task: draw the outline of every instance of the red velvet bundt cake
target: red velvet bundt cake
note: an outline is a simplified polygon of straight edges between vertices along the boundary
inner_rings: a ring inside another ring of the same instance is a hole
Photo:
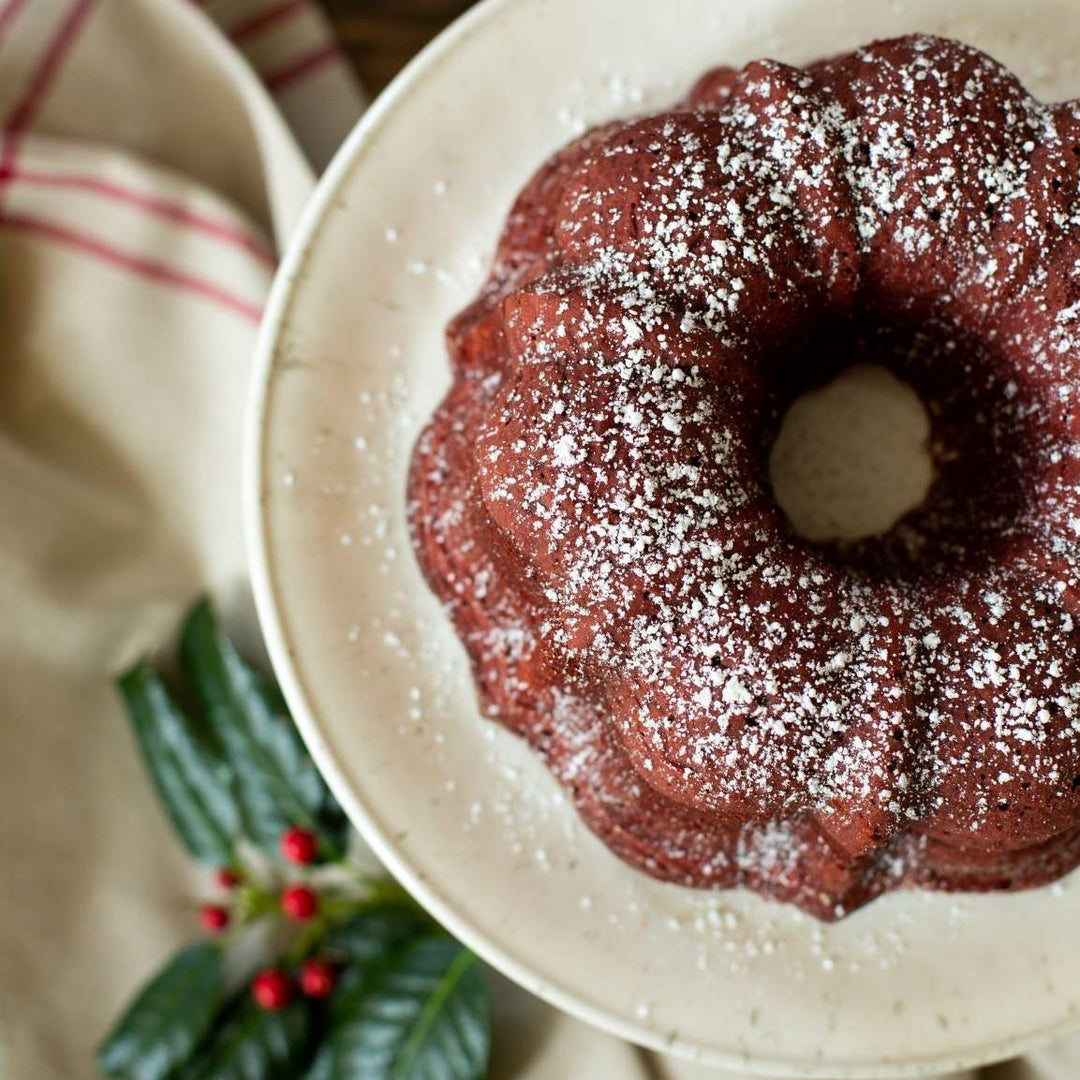
[[[1080,863],[1080,488],[1080,104],[1042,105],[1005,69],[973,48],[936,38],[907,36],[799,69],[768,61],[710,73],[674,112],[597,129],[559,154],[528,184],[508,219],[489,283],[448,331],[456,381],[416,448],[409,497],[417,556],[470,653],[486,713],[530,741],[572,795],[585,822],[621,857],[652,875],[699,888],[742,885],[832,919],[899,885],[962,890],[1016,889],[1050,881]],[[771,494],[766,461],[782,415],[794,398],[855,363],[882,364],[917,391],[931,416],[936,476],[927,500],[888,534],[851,544],[811,544],[797,537]]]

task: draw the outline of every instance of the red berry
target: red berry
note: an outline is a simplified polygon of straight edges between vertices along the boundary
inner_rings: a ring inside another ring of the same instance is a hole
[[[288,1005],[293,996],[293,982],[286,970],[278,968],[270,968],[259,972],[254,978],[252,984],[252,992],[255,1002],[263,1009],[269,1011],[278,1011]]]
[[[204,929],[211,933],[221,933],[230,923],[230,912],[223,907],[216,905],[207,905],[202,908],[200,914],[200,921]]]
[[[306,865],[313,863],[317,857],[318,849],[318,842],[316,836],[311,832],[294,826],[283,833],[280,840],[280,849],[283,856],[286,860],[295,864]]]
[[[319,907],[319,899],[317,894],[309,887],[302,885],[294,885],[285,889],[281,895],[281,907],[286,916],[297,921],[307,921],[317,914]]]
[[[334,990],[337,980],[337,972],[333,965],[323,959],[311,958],[304,963],[300,976],[300,983],[303,993],[310,998],[324,998],[329,996]]]
[[[221,889],[230,890],[240,884],[240,876],[234,871],[228,868],[222,868],[215,871],[214,880]]]

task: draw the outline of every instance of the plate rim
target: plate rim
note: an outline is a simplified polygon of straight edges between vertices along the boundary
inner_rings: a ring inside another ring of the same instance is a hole
[[[477,29],[520,0],[479,0],[424,47],[371,103],[339,147],[316,186],[286,246],[268,296],[255,347],[244,421],[241,494],[244,535],[253,600],[268,654],[297,728],[325,779],[353,825],[380,861],[440,923],[496,970],[553,1007],[604,1032],[656,1052],[715,1067],[792,1080],[904,1080],[975,1068],[1008,1059],[1076,1030],[1077,1021],[1066,1018],[1037,1029],[932,1058],[859,1065],[831,1065],[823,1061],[796,1062],[703,1045],[680,1034],[674,1039],[645,1022],[636,1022],[576,996],[574,990],[540,975],[443,898],[424,873],[399,852],[374,811],[350,784],[306,691],[305,678],[298,668],[281,607],[269,533],[267,465],[272,440],[266,412],[281,371],[281,344],[300,284],[334,204],[366,149],[403,99],[422,86],[444,56]]]

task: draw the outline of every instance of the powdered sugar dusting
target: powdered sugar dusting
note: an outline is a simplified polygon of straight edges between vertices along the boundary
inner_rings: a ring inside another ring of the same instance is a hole
[[[490,287],[451,330],[459,381],[417,450],[411,508],[421,559],[471,651],[486,708],[544,754],[590,824],[620,853],[653,874],[698,885],[744,883],[832,917],[901,882],[972,888],[1019,886],[1057,875],[1080,859],[1080,688],[1073,614],[1080,556],[1075,529],[1080,448],[1070,406],[1080,348],[1080,224],[1075,201],[1080,114],[1073,106],[1043,107],[981,53],[934,38],[905,38],[800,71],[769,62],[706,76],[684,110],[591,134],[541,173],[510,218]],[[873,350],[921,389],[936,424],[941,482],[923,512],[880,541],[840,552],[805,545],[788,531],[770,493],[762,459],[789,388],[814,374],[823,335],[829,349]]]

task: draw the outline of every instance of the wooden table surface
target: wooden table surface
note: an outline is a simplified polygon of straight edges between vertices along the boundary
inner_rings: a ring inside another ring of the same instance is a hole
[[[367,91],[373,95],[381,90],[409,59],[455,17],[471,5],[470,0],[323,0],[343,45],[352,59]]]

